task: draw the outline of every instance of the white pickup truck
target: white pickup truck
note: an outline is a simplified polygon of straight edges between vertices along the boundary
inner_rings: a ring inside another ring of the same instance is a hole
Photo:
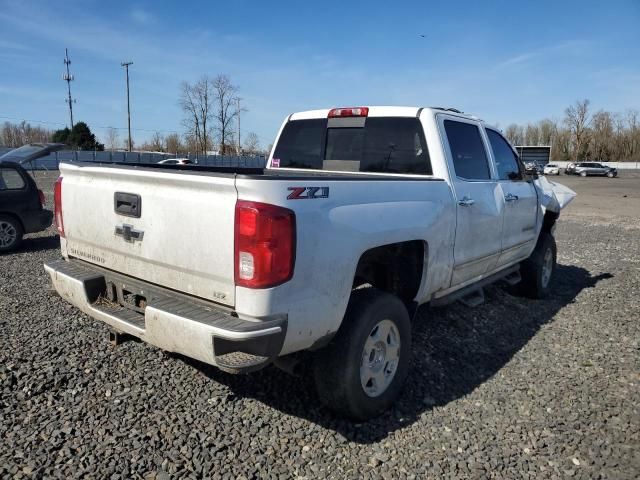
[[[55,217],[63,258],[44,265],[59,295],[89,315],[110,325],[115,332],[130,334],[163,349],[185,355],[232,372],[250,371],[274,362],[282,367],[290,358],[311,357],[320,398],[337,413],[360,420],[377,416],[397,398],[407,375],[411,350],[411,320],[418,304],[444,304],[459,299],[473,305],[481,300],[482,286],[504,278],[530,297],[543,298],[548,291],[557,256],[553,233],[560,209],[574,197],[573,191],[526,172],[513,149],[498,130],[452,108],[360,107],[308,111],[290,115],[283,123],[265,169],[211,168],[192,165],[166,165],[63,163],[55,189]]]

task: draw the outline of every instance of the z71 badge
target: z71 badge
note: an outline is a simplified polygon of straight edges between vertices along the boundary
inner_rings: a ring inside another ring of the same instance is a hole
[[[329,198],[329,187],[289,187],[288,189],[291,193],[287,197],[288,200],[303,199],[308,199]]]

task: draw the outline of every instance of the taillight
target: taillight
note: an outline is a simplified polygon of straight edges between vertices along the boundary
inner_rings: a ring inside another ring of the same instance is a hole
[[[42,207],[43,209],[46,205],[46,199],[44,194],[42,190],[38,189],[39,200]]]
[[[59,177],[55,182],[54,191],[54,219],[56,227],[60,236],[64,238],[65,234],[63,221],[62,204],[62,183],[63,177]]]
[[[234,251],[235,273],[235,285],[251,288],[269,288],[288,281],[293,275],[295,256],[296,229],[294,212],[285,208],[267,204],[242,200],[238,200],[235,209],[235,247]]]
[[[369,109],[368,107],[349,107],[347,108],[335,108],[330,110],[328,114],[328,118],[353,117],[367,117]]]

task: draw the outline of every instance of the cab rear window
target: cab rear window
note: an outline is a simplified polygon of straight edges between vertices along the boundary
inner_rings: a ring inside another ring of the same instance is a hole
[[[433,174],[422,127],[417,118],[391,117],[368,117],[361,126],[337,127],[328,123],[328,119],[294,120],[287,123],[281,135],[273,155],[273,159],[279,159],[279,168],[302,168],[306,169],[415,174]]]

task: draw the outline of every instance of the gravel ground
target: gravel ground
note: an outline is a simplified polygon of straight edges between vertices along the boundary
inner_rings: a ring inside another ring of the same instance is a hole
[[[532,301],[510,295],[503,286],[488,287],[486,304],[471,310],[457,304],[438,309],[423,309],[415,326],[412,370],[398,407],[372,422],[357,425],[334,417],[319,405],[310,376],[292,377],[272,367],[246,376],[233,376],[132,340],[114,349],[107,343],[107,327],[85,316],[50,292],[42,262],[58,257],[58,241],[51,230],[27,239],[21,251],[0,257],[0,476],[11,478],[294,478],[637,478],[640,474],[640,325],[640,179],[560,179],[581,194],[557,226],[559,264],[550,300]],[[50,188],[53,176],[37,178]],[[598,212],[588,203],[598,197]]]

